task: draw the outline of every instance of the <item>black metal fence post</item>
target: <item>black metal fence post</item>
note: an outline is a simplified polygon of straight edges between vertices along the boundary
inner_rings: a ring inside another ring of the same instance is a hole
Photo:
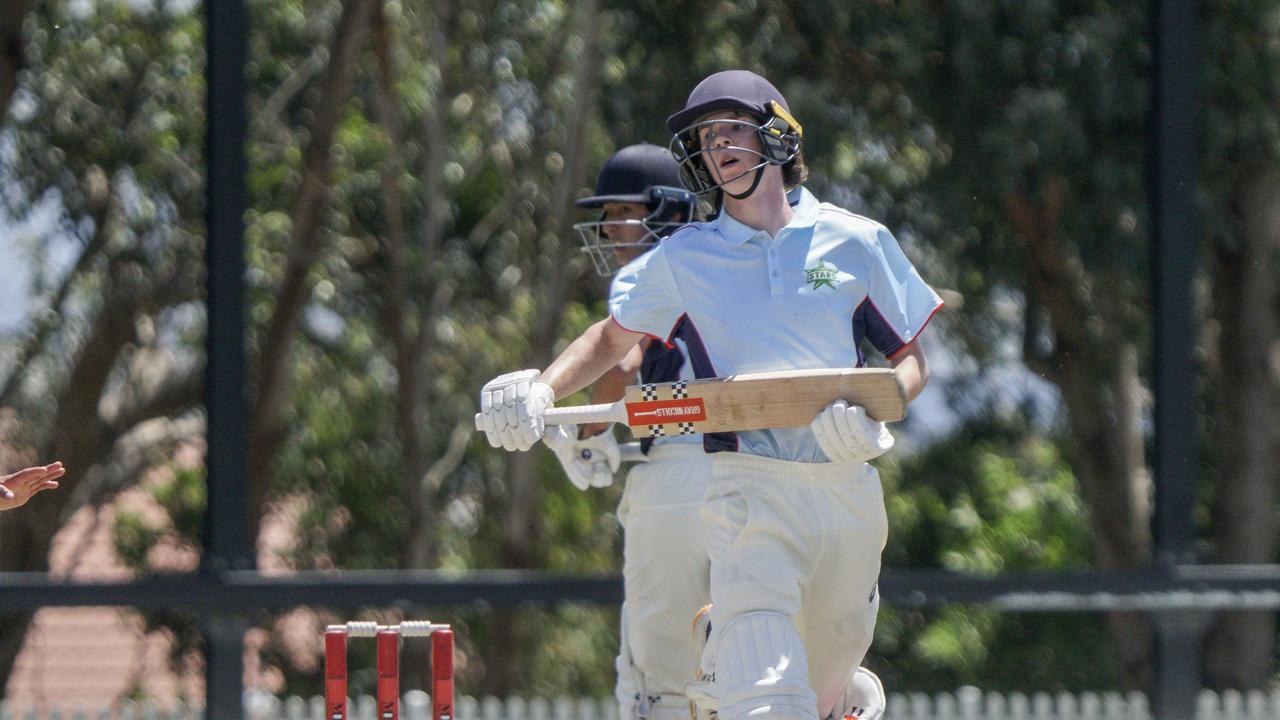
[[[1195,36],[1197,5],[1193,0],[1156,0],[1151,4],[1153,60],[1150,155],[1149,159],[1153,276],[1155,436],[1154,459],[1156,494],[1154,529],[1156,567],[1167,572],[1194,561],[1194,529],[1196,420],[1192,283],[1197,263],[1197,224],[1196,219],[1197,155],[1196,90],[1199,66]],[[1200,685],[1200,642],[1205,622],[1194,617],[1158,622],[1156,712],[1162,718],[1182,717],[1192,710]]]
[[[229,570],[248,570],[254,566],[253,546],[248,536],[247,453],[244,341],[245,336],[243,222],[245,206],[246,140],[245,82],[246,28],[243,0],[206,0],[207,116],[206,155],[207,173],[206,196],[207,330],[205,388],[207,435],[207,506],[203,528],[202,572],[216,577]],[[204,618],[201,627],[205,642],[207,718],[229,718],[242,716],[242,672],[243,618],[217,614]]]

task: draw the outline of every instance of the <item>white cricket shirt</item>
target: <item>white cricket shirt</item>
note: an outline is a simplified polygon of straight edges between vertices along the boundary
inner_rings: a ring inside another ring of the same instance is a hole
[[[875,348],[890,358],[914,340],[943,303],[904,256],[894,236],[881,224],[818,200],[803,189],[792,220],[774,237],[740,223],[724,211],[712,221],[689,224],[661,242],[636,269],[633,283],[610,301],[611,315],[622,326],[672,343],[678,336],[688,346],[690,364],[697,378],[779,370],[863,366],[860,340],[867,338]],[[704,443],[709,452],[729,450],[785,460],[808,462],[827,462],[809,427],[707,434]]]
[[[696,379],[689,359],[689,349],[682,337],[669,338],[670,347],[664,348],[662,343],[652,343],[645,351],[639,375],[641,383],[656,383]],[[654,250],[650,250],[622,266],[610,281],[609,304],[611,314],[616,304],[634,287],[639,271]],[[676,434],[652,438],[641,437],[641,442],[647,455],[649,445],[664,444],[694,444],[703,442],[702,433],[685,435]]]

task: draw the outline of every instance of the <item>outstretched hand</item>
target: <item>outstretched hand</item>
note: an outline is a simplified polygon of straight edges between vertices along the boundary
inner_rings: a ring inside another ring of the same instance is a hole
[[[31,467],[8,475],[0,475],[0,511],[13,509],[24,505],[36,494],[45,490],[55,489],[60,485],[56,480],[65,474],[65,469],[60,461],[48,465]]]

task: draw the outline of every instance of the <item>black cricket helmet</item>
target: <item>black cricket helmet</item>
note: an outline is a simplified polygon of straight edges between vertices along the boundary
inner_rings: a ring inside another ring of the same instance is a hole
[[[615,249],[648,247],[694,218],[697,202],[695,195],[681,186],[679,165],[668,150],[656,145],[644,143],[626,147],[618,151],[605,162],[598,173],[595,193],[576,202],[578,206],[586,208],[602,208],[607,203],[633,203],[645,205],[649,212],[643,219],[609,220],[603,213],[598,220],[574,224],[583,242],[583,251],[591,257],[598,273],[607,276],[618,270]],[[611,226],[638,226],[644,229],[637,242],[613,242],[605,230]]]
[[[793,160],[800,151],[803,132],[802,126],[790,113],[785,98],[768,80],[752,72],[743,70],[729,70],[713,74],[697,85],[691,93],[684,108],[667,119],[667,126],[674,135],[669,148],[680,164],[680,174],[685,187],[698,194],[719,190],[725,184],[752,172],[757,174],[750,189],[735,198],[742,199],[754,192],[767,165],[785,165]],[[713,149],[701,147],[699,136],[701,128],[724,124],[739,124],[752,128],[760,141],[762,151],[738,146],[725,146]],[[706,165],[706,156],[721,150],[734,150],[758,156],[756,164],[721,182],[716,182]],[[731,119],[708,121],[701,119],[721,111],[739,111],[748,115],[755,121]]]

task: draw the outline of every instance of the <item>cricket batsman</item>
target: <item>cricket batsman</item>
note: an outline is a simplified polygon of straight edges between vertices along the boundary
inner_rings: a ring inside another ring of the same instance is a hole
[[[644,438],[640,445],[648,460],[631,468],[617,513],[624,532],[624,599],[615,691],[622,720],[686,720],[689,704],[684,687],[695,671],[700,644],[689,633],[689,621],[709,600],[710,571],[705,537],[698,512],[705,496],[712,458],[703,452],[700,434]],[[599,219],[574,225],[599,274],[612,276],[609,298],[612,303],[627,294],[644,259],[660,240],[694,218],[697,197],[681,185],[679,165],[666,147],[641,143],[618,150],[600,169],[594,194],[576,202],[581,207],[599,211]],[[543,439],[553,450],[571,481],[582,490],[611,485],[619,465],[619,448],[610,423],[581,426],[551,426]],[[594,384],[592,403],[620,400],[627,385],[694,378],[688,360],[689,348],[677,331],[671,346],[645,337]]]
[[[690,348],[690,362],[697,378],[745,373],[864,365],[864,339],[886,357],[911,399],[923,391],[929,371],[918,337],[942,304],[882,224],[818,200],[805,190],[794,207],[787,202],[786,189],[804,183],[803,128],[778,90],[762,76],[735,69],[711,75],[694,88],[684,107],[667,119],[685,185],[697,193],[716,193],[723,209],[713,220],[688,224],[651,251],[632,286],[611,308],[611,315],[588,329],[542,372],[528,370],[497,377],[481,390],[481,426],[493,446],[525,451],[545,434],[544,414],[554,401],[595,381],[646,336],[670,342],[678,326],[688,324],[699,349]],[[892,448],[892,433],[858,406],[836,400],[803,427],[704,435],[704,451],[711,456],[711,478],[700,514],[707,536],[713,606],[699,681],[687,689],[701,710],[731,720],[762,717],[813,720],[857,715],[848,698],[864,675],[859,666],[871,643],[879,601],[880,556],[887,539],[887,521],[879,476],[867,462]]]

